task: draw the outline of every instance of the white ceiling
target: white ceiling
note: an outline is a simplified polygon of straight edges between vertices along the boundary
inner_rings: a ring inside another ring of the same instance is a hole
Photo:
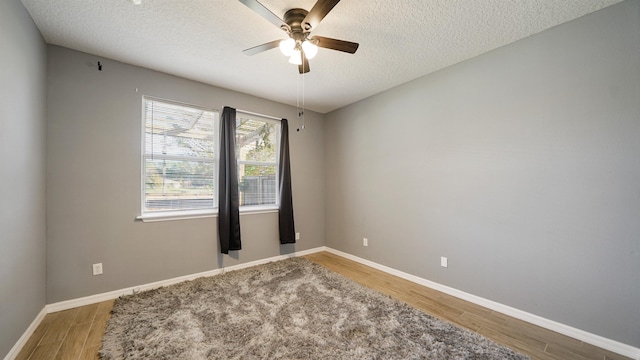
[[[134,5],[131,0],[22,0],[47,42],[81,51],[296,106],[298,86],[304,81],[306,108],[322,113],[331,111],[393,87],[621,1],[613,0],[341,0],[311,34],[358,42],[360,46],[355,55],[323,49],[310,62],[311,72],[301,77],[298,72],[276,48],[254,56],[243,55],[243,49],[285,37],[285,33],[236,0],[142,0],[142,5]],[[310,11],[316,0],[261,0],[262,4],[281,17],[288,8],[300,7]]]

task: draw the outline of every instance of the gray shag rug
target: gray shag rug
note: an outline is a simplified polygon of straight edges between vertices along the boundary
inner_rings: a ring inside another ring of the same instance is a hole
[[[293,258],[186,282],[116,299],[99,354],[104,359],[529,359],[479,335],[439,320],[392,298],[360,285],[303,258]]]

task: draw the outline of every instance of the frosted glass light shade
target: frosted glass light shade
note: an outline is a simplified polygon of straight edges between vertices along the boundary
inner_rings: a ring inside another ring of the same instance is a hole
[[[315,57],[318,51],[318,47],[310,41],[307,40],[302,43],[302,48],[304,52],[307,59],[311,59]]]
[[[294,49],[292,54],[289,60],[289,63],[296,65],[300,65],[302,64],[301,51],[296,49]]]
[[[283,55],[287,56],[291,56],[293,53],[296,44],[294,39],[290,38],[289,39],[283,40],[279,43],[279,47]]]

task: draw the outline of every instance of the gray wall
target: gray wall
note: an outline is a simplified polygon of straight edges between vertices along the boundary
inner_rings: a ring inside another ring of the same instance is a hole
[[[46,258],[45,227],[45,118],[46,48],[42,37],[19,0],[1,0],[0,5],[0,303],[0,358],[4,358],[45,305]]]
[[[324,245],[324,127],[322,115],[306,112],[307,130],[296,133],[296,109],[281,104],[55,46],[48,46],[47,149],[47,302],[51,303],[200,272]],[[277,213],[241,216],[243,250],[223,256],[219,254],[216,218],[145,223],[133,221],[140,214],[141,192],[141,98],[144,94],[151,96],[220,109],[226,105],[241,109],[289,119],[293,190],[296,230],[301,233],[301,240],[295,245],[280,246],[278,238]],[[92,276],[92,263],[103,262],[104,275]],[[103,71],[98,71],[97,60],[103,64]]]
[[[382,93],[327,115],[325,155],[326,165],[326,241],[329,246],[439,283],[631,345],[640,347],[640,5],[635,0],[627,1]],[[449,268],[440,267],[440,256],[449,257]],[[362,237],[369,237],[369,247],[362,247]]]

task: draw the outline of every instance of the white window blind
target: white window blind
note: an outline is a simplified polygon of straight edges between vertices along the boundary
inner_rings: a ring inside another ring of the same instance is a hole
[[[277,180],[278,169],[280,137],[280,122],[254,114],[250,114],[239,111],[236,114],[236,153],[238,161],[238,180],[240,200],[240,207],[254,206],[277,205],[278,178]]]
[[[217,206],[216,192],[217,186],[216,174],[217,166],[219,115],[217,111],[145,97],[144,106],[143,194],[142,205],[142,215],[164,212],[183,212],[209,210],[213,211]]]

